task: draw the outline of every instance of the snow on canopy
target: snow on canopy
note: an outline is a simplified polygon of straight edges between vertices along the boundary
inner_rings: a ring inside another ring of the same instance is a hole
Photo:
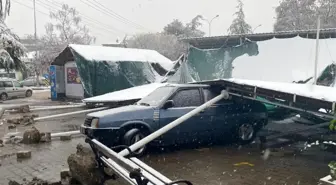
[[[160,54],[160,53],[154,50],[129,48],[113,47],[98,46],[90,45],[81,45],[71,44],[68,46],[78,53],[87,60],[99,61],[120,62],[124,61],[135,62],[141,62],[158,63],[167,70],[170,70],[173,66],[173,61]]]
[[[224,79],[224,80],[239,84],[245,85],[249,85],[267,89],[271,89],[277,91],[287,93],[294,94],[307,97],[334,102],[336,102],[336,89],[334,88],[323,86],[308,84],[297,84],[293,83],[277,82],[262,81],[254,80],[248,80],[231,78],[229,79]]]
[[[271,39],[269,40],[256,42],[258,45],[259,54],[254,56],[243,55],[235,59],[233,63],[234,67],[232,77],[243,79],[284,82],[291,82],[306,79],[313,76],[314,72],[315,50],[316,40],[298,37],[293,38],[279,39]],[[319,39],[319,48],[318,71],[319,75],[325,68],[336,60],[336,39],[333,38]]]

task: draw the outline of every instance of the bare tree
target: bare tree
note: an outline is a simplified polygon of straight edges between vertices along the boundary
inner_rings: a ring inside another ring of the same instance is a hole
[[[70,7],[66,4],[62,4],[62,9],[55,12],[50,12],[51,21],[45,25],[45,34],[38,38],[38,54],[36,58],[35,63],[33,67],[37,77],[43,72],[48,71],[48,67],[58,54],[69,44],[90,44],[95,41],[95,37],[91,36],[88,28],[84,25],[78,11],[74,8]]]
[[[228,30],[229,34],[245,34],[252,33],[252,29],[250,25],[245,21],[245,15],[243,9],[244,4],[243,4],[242,0],[236,0],[238,1],[237,10],[234,15],[236,16]]]
[[[179,56],[185,52],[187,48],[186,45],[178,41],[178,39],[175,35],[171,35],[159,33],[154,34],[148,33],[150,34],[142,34],[136,35],[126,41],[127,43],[127,47],[133,48],[148,49],[156,50],[157,51],[168,58],[172,60],[176,60]]]
[[[81,44],[89,44],[95,41],[95,38],[89,34],[89,30],[86,26],[82,24],[81,19],[81,18],[78,11],[74,8],[70,7],[66,4],[62,4],[62,9],[57,11],[58,12],[52,12],[50,13],[50,17],[55,23],[56,24],[50,23],[45,27],[49,31],[55,31],[56,36],[60,39],[60,42],[68,44],[72,43]]]

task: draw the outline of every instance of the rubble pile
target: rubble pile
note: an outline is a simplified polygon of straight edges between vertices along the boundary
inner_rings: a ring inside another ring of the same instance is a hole
[[[4,138],[3,143],[6,144],[16,144],[21,143],[22,139],[22,137],[13,135],[8,136],[7,134],[5,137],[4,135]]]
[[[23,106],[22,106],[17,109],[16,109],[18,113],[25,113],[30,112],[30,108],[29,105],[25,105]]]
[[[8,123],[10,128],[10,126],[15,128],[17,124],[18,125],[25,125],[25,126],[29,125],[34,124],[34,118],[37,118],[38,116],[37,114],[34,114],[30,115],[25,115],[19,118],[9,119],[7,121],[7,125]]]
[[[83,185],[99,185],[103,184],[104,180],[104,173],[97,168],[97,163],[95,159],[95,156],[91,149],[80,144],[78,144],[77,147],[77,151],[75,154],[71,154],[68,158],[67,162],[68,162],[70,174],[72,178],[76,180]]]
[[[44,181],[35,177],[34,179],[33,177],[33,180],[29,182],[19,183],[15,181],[11,181],[7,184],[10,185],[61,185],[61,182],[58,182],[50,183],[46,181]]]

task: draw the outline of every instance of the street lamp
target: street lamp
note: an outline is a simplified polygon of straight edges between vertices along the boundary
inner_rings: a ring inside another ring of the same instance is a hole
[[[255,30],[261,26],[262,26],[260,23],[259,25],[255,27],[252,31],[253,34]]]
[[[210,20],[210,21],[206,19],[203,18],[201,18],[209,24],[209,36],[211,36],[211,24],[214,19],[219,17],[219,15],[217,15]]]

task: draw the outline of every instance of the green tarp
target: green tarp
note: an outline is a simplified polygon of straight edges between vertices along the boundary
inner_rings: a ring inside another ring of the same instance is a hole
[[[155,82],[158,75],[157,73],[149,62],[143,62],[125,61],[115,62],[99,61],[87,60],[74,50],[72,50],[73,55],[77,66],[78,70],[84,89],[84,96],[87,97],[95,96],[132,87],[136,86],[150,83]]]
[[[259,54],[257,42],[254,42],[247,41],[241,45],[233,47],[224,47],[216,49],[199,49],[194,47],[190,47],[188,54],[188,60],[189,71],[193,78],[197,81],[206,80],[223,79],[232,77],[233,61],[238,57],[247,54],[251,56]]]

